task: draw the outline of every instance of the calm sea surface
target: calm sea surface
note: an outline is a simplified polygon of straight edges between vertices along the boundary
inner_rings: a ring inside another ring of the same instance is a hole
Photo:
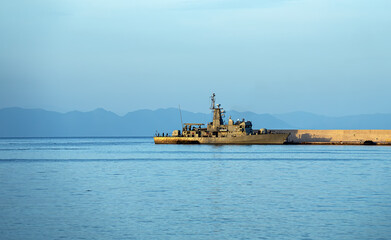
[[[363,146],[221,146],[195,145],[153,145],[153,138],[27,138],[23,139],[0,139],[0,239],[214,239],[391,239],[391,147]]]

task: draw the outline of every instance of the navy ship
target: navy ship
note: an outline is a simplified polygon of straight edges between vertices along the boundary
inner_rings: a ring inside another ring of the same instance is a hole
[[[165,135],[162,136],[158,135],[154,137],[155,144],[219,144],[221,145],[236,144],[250,145],[255,144],[284,144],[289,136],[289,133],[280,133],[271,131],[264,128],[257,130],[252,129],[252,125],[251,121],[239,120],[235,122],[229,117],[228,123],[225,125],[223,119],[225,112],[220,104],[215,104],[215,93],[211,97],[211,106],[210,108],[213,112],[213,121],[206,125],[202,123],[186,123],[182,124],[182,130],[174,130],[171,136]]]

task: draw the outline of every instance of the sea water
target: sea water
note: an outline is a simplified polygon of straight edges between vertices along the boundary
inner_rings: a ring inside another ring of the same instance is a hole
[[[290,145],[264,146],[154,145],[152,138],[21,138],[17,139],[0,139],[0,239],[224,239],[391,239],[391,146],[322,146]]]

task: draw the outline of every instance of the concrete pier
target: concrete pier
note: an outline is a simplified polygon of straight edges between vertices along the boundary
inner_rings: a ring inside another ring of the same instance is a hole
[[[332,144],[339,145],[391,145],[391,130],[272,130],[272,132],[283,133],[290,133],[290,134],[287,140],[287,144],[307,144],[334,145]]]

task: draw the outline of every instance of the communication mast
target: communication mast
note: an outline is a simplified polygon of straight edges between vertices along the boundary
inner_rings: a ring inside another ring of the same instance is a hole
[[[211,97],[211,105],[210,109],[213,109],[211,110],[215,109],[215,93],[213,93]]]

